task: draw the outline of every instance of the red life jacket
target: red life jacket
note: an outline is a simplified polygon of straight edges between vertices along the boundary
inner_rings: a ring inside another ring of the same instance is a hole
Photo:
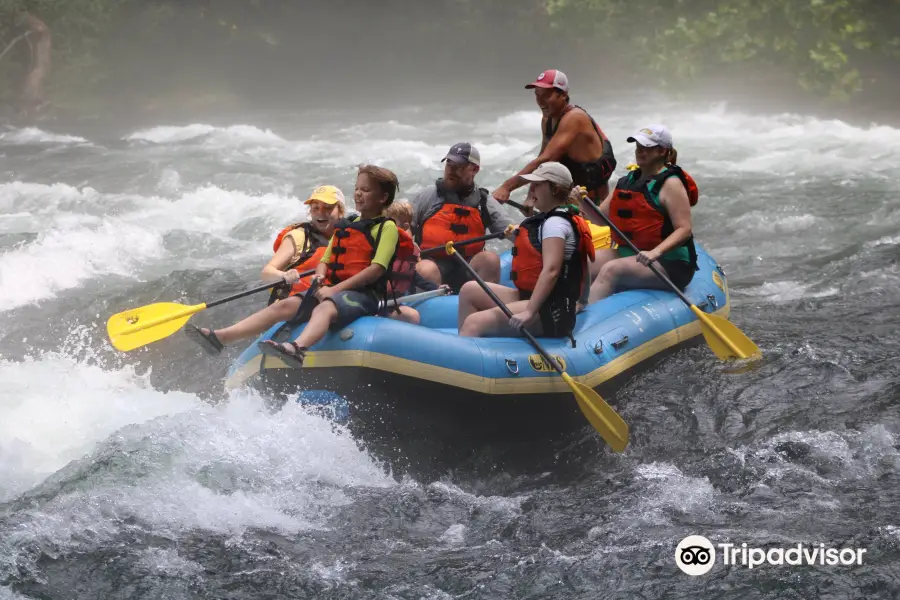
[[[388,282],[387,289],[388,293],[398,297],[407,294],[412,286],[416,269],[416,265],[420,258],[420,249],[413,241],[413,254],[407,258],[395,258],[392,264],[391,275]],[[403,229],[399,229],[401,237],[401,245],[406,241],[402,239],[404,235],[412,242],[412,238],[408,232]]]
[[[445,202],[435,214],[429,217],[421,224],[417,241],[423,247],[427,249],[445,246],[447,242],[452,241],[456,244],[469,239],[485,235],[486,227],[490,220],[486,205],[489,193],[485,188],[479,188],[480,198],[478,207],[471,207],[459,204]],[[467,260],[484,250],[485,242],[478,242],[463,247],[458,250]],[[430,253],[430,258],[436,259],[449,258],[444,250]],[[437,180],[436,185],[438,196],[442,200],[445,196],[441,180]]]
[[[377,249],[383,228],[379,228],[377,237],[373,238],[371,234],[372,228],[380,223],[394,220],[383,216],[372,219],[362,219],[358,217],[353,220],[344,219],[335,228],[331,249],[332,257],[327,266],[326,276],[331,286],[344,281],[368,268],[371,264]],[[411,261],[415,256],[415,245],[409,233],[398,227],[398,244],[388,270],[379,280],[370,286],[383,297],[386,292],[388,283],[395,287],[399,281],[394,277],[393,268],[397,261]]]
[[[290,264],[285,270],[294,269],[301,273],[317,267],[327,248],[327,242],[319,232],[309,222],[289,225],[278,233],[273,244],[273,252],[277,252],[286,235],[295,229],[302,228],[305,234],[304,247],[299,249],[298,259]],[[312,275],[300,279],[290,287],[289,291],[278,287],[274,288],[270,297],[269,305],[276,300],[307,292],[310,286]]]
[[[659,203],[659,193],[665,181],[669,178],[675,176],[682,182],[687,192],[690,204],[693,208],[699,198],[699,190],[693,178],[680,167],[676,165],[670,165],[658,174],[644,181],[641,180],[640,168],[620,178],[613,193],[609,209],[609,218],[638,249],[644,251],[651,250],[657,246],[675,230],[669,217]],[[692,237],[684,243],[688,248],[692,264],[696,267],[696,251]],[[613,229],[610,236],[617,245],[628,245]]]

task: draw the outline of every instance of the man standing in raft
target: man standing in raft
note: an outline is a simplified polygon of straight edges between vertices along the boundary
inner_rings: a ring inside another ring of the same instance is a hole
[[[605,199],[608,194],[608,181],[617,166],[611,143],[593,119],[584,109],[570,103],[567,75],[558,70],[548,70],[541,73],[533,83],[526,85],[525,89],[534,89],[535,98],[542,114],[542,144],[540,154],[517,173],[508,179],[491,194],[501,203],[508,201],[511,192],[529,182],[521,176],[531,174],[539,165],[552,161],[562,163],[571,173],[575,185],[586,188],[588,195],[598,203]]]

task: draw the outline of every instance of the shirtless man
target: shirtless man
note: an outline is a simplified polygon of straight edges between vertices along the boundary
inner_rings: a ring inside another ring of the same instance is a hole
[[[528,182],[520,176],[532,173],[539,165],[551,161],[560,162],[568,168],[573,177],[574,185],[585,187],[589,195],[597,204],[608,196],[608,181],[616,166],[616,161],[610,141],[585,110],[570,103],[567,75],[558,70],[547,70],[540,74],[534,82],[524,87],[534,90],[536,101],[542,112],[542,144],[540,154],[493,192],[492,196],[500,202],[508,201],[511,192]]]

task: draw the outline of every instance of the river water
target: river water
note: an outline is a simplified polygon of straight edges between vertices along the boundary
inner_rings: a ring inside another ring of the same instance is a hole
[[[898,334],[900,330],[900,207],[895,166],[900,159],[900,130],[789,114],[744,114],[723,104],[584,103],[612,138],[622,172],[632,156],[626,136],[648,121],[671,126],[683,165],[698,179],[702,199],[694,211],[695,235],[725,267],[731,284],[734,323],[761,347],[766,357],[755,369],[734,369],[717,361],[705,344],[679,352],[608,398],[633,429],[630,448],[615,456],[588,425],[540,456],[509,456],[527,450],[495,448],[434,473],[401,472],[340,426],[291,404],[273,415],[254,391],[222,392],[224,373],[242,344],[211,360],[179,333],[130,354],[115,352],[106,340],[105,321],[114,312],[158,301],[203,302],[255,286],[277,229],[305,215],[301,201],[316,184],[331,182],[351,193],[357,163],[372,161],[396,170],[407,198],[440,174],[440,158],[452,142],[473,141],[485,163],[478,181],[490,189],[522,165],[538,146],[540,114],[528,99],[517,106],[404,106],[391,111],[316,111],[238,115],[147,126],[0,128],[0,598],[378,598],[382,599],[519,598],[894,598],[900,596],[900,445]],[[861,565],[716,565],[708,574],[693,578],[678,571],[673,558],[679,540],[692,533],[741,547],[866,548]],[[261,294],[200,313],[192,323],[226,326],[261,306],[266,298]]]

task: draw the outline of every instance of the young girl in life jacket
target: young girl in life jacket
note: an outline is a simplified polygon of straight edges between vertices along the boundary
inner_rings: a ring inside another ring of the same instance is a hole
[[[406,258],[413,254],[412,238],[406,232],[401,233],[394,221],[386,218],[382,213],[394,200],[399,185],[396,175],[390,170],[372,165],[364,165],[359,168],[354,195],[355,207],[360,214],[339,222],[315,275],[321,285],[315,293],[319,303],[313,310],[308,323],[297,339],[282,344],[269,340],[257,344],[261,353],[278,357],[296,368],[302,367],[308,348],[323,339],[329,330],[336,331],[363,316],[379,314],[379,302],[385,298],[388,272],[396,258]]]
[[[188,323],[184,328],[185,333],[211,356],[220,354],[224,346],[240,340],[257,336],[277,323],[291,319],[297,314],[304,292],[310,287],[311,275],[300,280],[299,273],[316,268],[334,231],[334,227],[345,215],[344,195],[338,187],[327,185],[317,187],[305,202],[309,209],[309,218],[308,222],[291,225],[280,232],[274,243],[274,255],[262,270],[261,280],[269,282],[284,279],[292,286],[283,293],[274,295],[267,307],[231,326],[218,330],[198,328]]]
[[[521,335],[520,329],[525,326],[533,335],[549,337],[569,337],[574,329],[577,300],[586,297],[588,281],[588,262],[594,258],[592,235],[587,223],[568,202],[573,183],[570,171],[559,162],[545,162],[532,173],[522,176],[531,182],[529,192],[539,213],[524,220],[520,225],[514,238],[515,247],[511,275],[515,288],[487,283],[514,315],[510,320],[476,281],[467,282],[460,291],[458,320],[460,337],[492,336],[503,337]]]
[[[591,270],[596,274],[590,290],[589,304],[607,297],[617,291],[628,289],[671,289],[646,266],[653,262],[662,269],[675,286],[682,290],[690,283],[696,268],[696,251],[693,244],[691,208],[697,201],[697,187],[693,179],[676,164],[677,156],[669,130],[663,125],[649,125],[626,139],[635,144],[635,161],[638,167],[619,179],[615,187],[598,208],[641,251],[637,254],[613,232],[612,239],[618,247],[598,252]],[[590,217],[594,210],[586,210],[585,215]]]
[[[449,292],[449,286],[445,284],[440,286],[422,276],[417,269],[421,251],[418,245],[413,240],[414,254],[408,259],[396,259],[392,266],[392,278],[387,285],[388,298],[401,298],[403,295],[442,288]],[[400,230],[412,235],[413,208],[409,200],[404,198],[395,200],[384,212],[385,216],[394,220]],[[393,309],[387,314],[391,318],[414,324],[420,324],[420,314],[415,308],[405,305],[399,305],[399,312]]]

